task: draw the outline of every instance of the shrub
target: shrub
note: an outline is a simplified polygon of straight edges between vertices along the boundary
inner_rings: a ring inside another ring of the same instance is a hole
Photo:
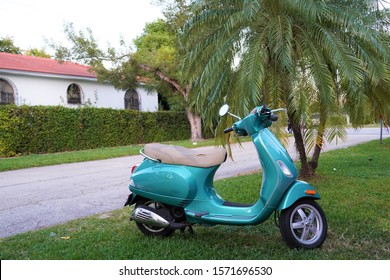
[[[186,139],[190,138],[190,128],[185,113],[181,112],[154,112],[156,113],[134,111],[96,108],[67,108],[59,106],[0,106],[0,156],[4,157],[32,153],[47,153],[115,146]]]

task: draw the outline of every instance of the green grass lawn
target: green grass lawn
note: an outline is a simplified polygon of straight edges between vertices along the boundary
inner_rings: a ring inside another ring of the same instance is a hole
[[[362,259],[390,259],[390,140],[385,140],[382,146],[376,141],[354,147],[332,151],[322,154],[318,171],[318,177],[311,181],[321,195],[319,203],[326,213],[329,226],[327,239],[320,249],[310,250],[293,250],[288,248],[282,240],[278,229],[274,224],[272,218],[264,223],[257,226],[238,227],[234,226],[194,227],[195,235],[177,233],[168,238],[148,238],[142,235],[134,223],[129,221],[131,209],[126,208],[69,222],[64,224],[3,239],[0,239],[0,259],[116,259],[158,260],[163,259],[191,260],[214,259],[225,260],[246,259],[269,259],[273,260],[298,259],[323,259],[327,260]],[[216,187],[221,196],[228,200],[245,203],[255,201],[258,197],[261,174],[251,175],[216,181]]]

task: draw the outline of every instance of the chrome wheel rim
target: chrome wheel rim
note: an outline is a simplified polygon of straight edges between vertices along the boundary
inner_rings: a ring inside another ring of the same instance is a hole
[[[320,213],[316,208],[309,204],[301,204],[294,209],[290,218],[290,227],[293,235],[295,239],[301,243],[306,245],[310,245],[316,242],[320,239],[322,232],[324,228],[324,224]]]

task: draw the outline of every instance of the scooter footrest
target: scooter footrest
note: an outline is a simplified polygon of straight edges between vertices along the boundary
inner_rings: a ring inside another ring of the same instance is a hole
[[[245,204],[232,202],[226,201],[221,205],[225,206],[234,207],[250,207],[254,205],[252,204]]]

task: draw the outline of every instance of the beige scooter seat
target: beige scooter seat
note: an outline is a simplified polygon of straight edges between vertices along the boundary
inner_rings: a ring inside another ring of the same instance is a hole
[[[168,145],[157,143],[151,144],[146,144],[144,148],[144,154],[153,159],[157,159],[164,163],[171,164],[176,164],[199,167],[209,167],[222,164],[226,159],[227,153],[225,149],[221,148],[212,148],[206,153],[201,152],[193,149],[186,148],[178,146]]]

